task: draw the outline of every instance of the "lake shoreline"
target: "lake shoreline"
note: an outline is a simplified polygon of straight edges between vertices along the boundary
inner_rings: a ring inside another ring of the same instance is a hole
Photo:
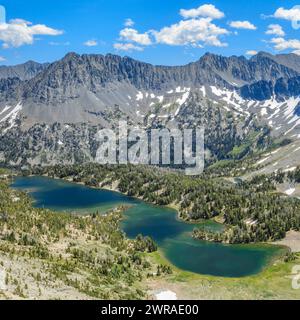
[[[47,174],[41,175],[29,175],[26,177],[44,177],[60,181],[63,181],[82,186],[97,190],[105,190],[118,193],[127,196],[129,196],[128,194],[122,192],[118,189],[116,185],[114,187],[110,187],[107,185],[97,187],[95,186],[88,186],[84,182],[76,181],[72,180],[74,179],[66,178],[52,177]],[[298,251],[294,251],[294,248],[290,241],[284,241],[286,238],[278,241],[268,242],[264,242],[252,243],[255,245],[271,245],[279,247],[288,249],[289,252],[300,252],[300,244]],[[191,224],[196,225],[202,222],[200,221],[191,221],[185,220],[180,217],[178,205],[174,204],[168,204],[170,205],[160,206],[167,208],[172,209],[176,211],[176,219],[183,223]],[[217,223],[226,227],[224,223],[221,218],[215,217],[207,221],[212,221]],[[130,197],[135,199],[140,200],[151,205],[158,206],[157,204],[145,201],[142,197],[131,196]],[[242,243],[237,245],[247,245]],[[216,242],[210,241],[214,244]],[[22,176],[17,174],[16,176]],[[223,243],[226,244],[228,243]]]
[[[110,187],[106,185],[102,187],[90,186],[87,185],[83,182],[79,182],[72,180],[74,179],[67,178],[51,177],[47,174],[45,174],[40,176],[44,177],[51,178],[56,180],[60,180],[79,185],[87,187],[92,189],[99,190],[105,190],[122,194],[122,195],[129,196],[129,195],[120,191],[117,187],[118,186]],[[282,239],[282,240],[274,242],[262,242],[254,243],[252,244],[263,245],[270,245],[277,246],[279,247],[288,249],[289,252],[300,252],[300,244],[299,247],[299,251],[293,251],[293,247],[291,245],[289,241],[283,242],[285,243],[279,243],[285,239]],[[180,222],[195,225],[201,223],[201,221],[188,221],[181,218],[179,213],[179,209],[178,205],[174,204],[170,204],[165,206],[160,206],[167,208],[175,210],[177,212],[176,217]],[[207,221],[212,221],[217,223],[226,227],[226,225],[222,219],[217,217],[212,218]],[[131,197],[135,199],[143,201],[151,205],[159,206],[157,204],[145,201],[142,197],[130,196]],[[28,177],[40,177],[36,175],[35,175],[28,175]],[[240,243],[242,244],[235,244],[238,245],[248,245],[246,244]],[[214,242],[212,241],[212,243],[216,243]]]
[[[178,215],[174,207],[172,208],[165,206],[160,206],[153,204],[148,204],[141,199],[134,198],[122,193],[118,190],[109,188],[104,188],[88,186],[81,182],[74,182],[69,178],[65,179],[49,177],[48,175],[39,176],[35,175],[31,175],[23,178],[44,178],[52,180],[61,181],[65,183],[70,183],[70,185],[77,185],[88,189],[101,191],[109,191],[119,195],[140,201],[146,206],[133,210],[139,210],[138,215],[130,213],[131,217],[128,222],[127,216],[124,220],[125,225],[129,223],[126,230],[123,229],[129,238],[133,238],[137,235],[131,230],[137,222],[142,212],[146,212],[153,207],[153,210],[162,209],[171,209],[167,215],[164,213],[159,214],[158,218],[154,216],[152,222],[151,215],[148,224],[157,223],[163,227],[170,231],[164,231],[164,237],[168,237],[169,234],[173,242],[166,252],[165,243],[163,246],[164,250],[159,250],[164,256],[172,266],[181,270],[195,274],[202,275],[210,275],[214,277],[224,277],[226,278],[251,276],[259,273],[270,265],[274,259],[278,261],[279,253],[281,257],[283,246],[273,245],[271,243],[263,244],[265,243],[242,244],[231,245],[225,244],[216,244],[193,239],[191,233],[193,224],[185,222],[181,219],[178,219]],[[236,269],[239,259],[241,259],[246,263],[250,263],[249,267],[247,266],[245,270],[243,268],[238,271],[232,271],[233,273],[226,272],[222,275],[222,266],[220,271],[211,271],[209,266],[211,262],[213,266],[219,264],[214,260],[219,259],[216,257],[223,253],[222,252],[233,256],[228,261],[228,257],[225,263],[233,270],[238,270]],[[188,260],[182,264],[177,258],[174,258],[174,254],[177,256],[178,249],[180,257],[182,253]],[[152,236],[153,231],[155,235],[155,231],[140,229],[139,233]],[[206,265],[206,261],[202,267],[201,259],[206,259],[211,256],[213,260]],[[157,239],[157,236],[151,237],[158,242],[160,248],[163,243]],[[193,257],[199,253],[203,258],[199,257],[194,261]],[[211,220],[203,221],[216,223],[215,221]],[[43,187],[46,182],[40,182]],[[123,202],[122,198],[116,201]],[[178,243],[179,247],[177,245],[177,240],[182,241]],[[184,251],[182,251],[182,245],[184,245]],[[73,201],[71,198],[71,202],[73,205]],[[175,234],[173,232],[178,229]],[[178,238],[181,233],[183,235]],[[261,261],[262,257],[266,257]],[[70,198],[67,202],[70,203]],[[93,200],[90,204],[93,205]],[[285,251],[288,248],[284,247]],[[221,253],[217,254],[218,250]],[[259,266],[260,262],[263,265]],[[170,229],[168,229],[171,222]],[[251,271],[254,266],[255,269]],[[254,254],[253,258],[250,257]],[[190,262],[191,262],[191,266],[189,267]],[[249,271],[246,270],[250,267]],[[175,226],[171,225],[175,223]],[[239,257],[240,253],[242,257]],[[255,259],[255,255],[258,255]],[[234,261],[233,265],[231,261]],[[101,211],[100,205],[99,210]],[[211,227],[215,228],[214,225]],[[129,235],[127,232],[128,229]]]

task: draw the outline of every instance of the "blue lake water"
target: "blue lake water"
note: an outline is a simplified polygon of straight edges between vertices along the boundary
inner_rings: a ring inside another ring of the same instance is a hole
[[[228,245],[196,240],[191,237],[191,233],[196,226],[178,220],[176,211],[168,208],[152,205],[116,192],[91,188],[76,184],[44,177],[17,177],[12,185],[14,188],[28,191],[35,201],[35,206],[39,208],[47,208],[57,211],[65,211],[80,214],[95,212],[103,212],[122,204],[131,206],[125,213],[125,218],[122,224],[122,228],[129,238],[134,238],[139,234],[150,236],[155,240],[163,254],[172,264],[181,269],[195,273],[227,277],[241,277],[258,273],[276,256],[282,252],[282,248],[274,246],[256,245]],[[211,221],[206,221],[200,224],[211,230],[222,230],[223,226]]]

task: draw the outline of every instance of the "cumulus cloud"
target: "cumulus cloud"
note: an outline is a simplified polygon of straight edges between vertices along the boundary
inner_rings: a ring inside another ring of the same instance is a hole
[[[152,43],[148,33],[140,33],[136,30],[132,28],[126,28],[120,31],[120,36],[121,40],[125,41],[134,42],[144,46],[151,45]]]
[[[34,43],[36,35],[40,35],[55,36],[63,34],[63,31],[54,29],[42,24],[33,25],[31,22],[26,21],[22,19],[15,19],[7,23],[0,23],[0,39],[3,43],[3,48],[15,47],[19,47],[25,45],[30,45]]]
[[[233,28],[240,29],[256,30],[258,28],[250,22],[248,21],[233,21],[228,24]]]
[[[298,54],[299,54],[300,50],[300,40],[296,39],[291,39],[287,40],[282,37],[278,37],[271,39],[270,43],[271,42],[274,46],[274,49],[278,51],[282,51],[290,49],[294,50],[291,52]]]
[[[287,20],[292,21],[300,21],[300,7],[295,7],[290,9],[286,9],[282,7],[279,7],[274,14],[274,16],[275,18]]]
[[[202,18],[200,19],[192,19],[179,22],[168,27],[165,27],[159,31],[154,31],[153,34],[155,37],[157,43],[165,44],[170,45],[187,45],[200,46],[204,44],[220,47],[228,45],[220,41],[219,36],[225,35],[229,33],[226,29],[219,27],[212,23],[211,18]]]
[[[268,27],[268,31],[267,29],[266,34],[271,35],[282,36],[280,37],[285,36],[285,33],[280,25],[276,24],[270,24]]]
[[[124,25],[126,27],[131,27],[135,24],[133,20],[129,18],[125,20]]]
[[[162,44],[174,46],[183,46],[202,47],[206,45],[216,46],[218,47],[227,46],[227,44],[221,40],[221,37],[230,33],[228,30],[218,26],[212,22],[215,19],[219,19],[225,16],[223,12],[222,12],[213,5],[209,4],[205,4],[195,9],[186,10],[181,8],[180,14],[184,19],[169,26],[164,27],[159,30],[153,30],[143,33],[139,33],[135,28],[127,27],[120,31],[120,36],[119,41],[124,42],[115,44],[117,50],[141,50],[142,47],[148,46],[154,44]]]
[[[7,60],[3,57],[1,56],[0,56],[0,62],[3,62]]]
[[[225,16],[223,12],[216,8],[214,5],[210,4],[205,4],[195,9],[191,9],[189,10],[181,9],[180,11],[180,15],[184,18],[186,19],[200,17],[205,17],[213,19],[219,19],[224,17]]]
[[[137,46],[131,43],[115,43],[114,46],[115,49],[121,51],[142,51],[144,50],[143,47]]]
[[[246,55],[251,56],[253,56],[257,54],[258,52],[254,50],[248,50],[246,53]]]
[[[84,45],[89,47],[93,47],[98,45],[98,42],[96,40],[90,39],[92,40],[89,40],[85,42],[84,41]]]

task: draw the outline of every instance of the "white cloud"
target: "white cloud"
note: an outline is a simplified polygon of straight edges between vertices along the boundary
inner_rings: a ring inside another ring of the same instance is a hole
[[[270,42],[274,45],[274,49],[278,51],[282,51],[290,49],[294,50],[293,53],[299,54],[300,48],[300,40],[296,39],[291,39],[287,40],[281,37],[276,37],[278,38],[272,38]]]
[[[157,43],[165,44],[170,45],[183,45],[202,46],[202,44],[205,44],[219,47],[228,45],[226,43],[222,43],[218,36],[225,35],[229,33],[226,29],[221,28],[217,26],[211,22],[211,18],[203,18],[199,19],[192,19],[179,22],[168,27],[165,27],[159,31],[152,31]]]
[[[219,19],[225,16],[223,12],[222,12],[213,5],[209,4],[205,4],[198,8],[189,10],[181,9],[180,13],[185,19],[173,24],[174,25],[166,26],[159,30],[150,30],[144,33],[140,33],[135,29],[130,27],[133,23],[132,19],[128,19],[124,22],[127,27],[120,31],[119,43],[114,45],[117,50],[143,50],[144,47],[154,44],[162,44],[176,46],[189,46],[201,48],[205,45],[217,46],[218,47],[227,46],[227,43],[221,42],[221,36],[231,33],[227,30],[218,26],[212,22],[215,19]]]
[[[121,40],[130,42],[134,42],[144,46],[151,45],[152,43],[148,33],[142,33],[144,34],[138,33],[138,31],[132,28],[126,28],[120,31],[120,36]]]
[[[115,43],[114,46],[115,49],[121,51],[143,51],[144,49],[142,47],[134,45],[135,44],[129,43]]]
[[[181,9],[180,11],[180,15],[186,19],[190,18],[203,17],[207,17],[213,19],[219,19],[224,17],[225,16],[223,12],[222,12],[213,5],[211,4],[205,4],[195,9],[191,9],[189,10]]]
[[[290,9],[286,9],[282,7],[278,8],[274,14],[274,16],[275,18],[287,20],[292,21],[300,21],[300,7],[295,7]]]
[[[32,25],[32,23],[26,20],[18,18],[14,19],[12,19],[8,22],[12,24],[17,24],[21,25],[23,24]]]
[[[285,36],[285,33],[280,25],[276,24],[270,24],[268,27],[268,31],[267,29],[266,34],[273,35],[281,36]]]
[[[92,39],[87,41],[84,43],[84,45],[89,47],[93,47],[98,45],[98,42],[95,40]]]
[[[0,24],[0,39],[3,43],[3,48],[15,47],[19,47],[25,45],[29,45],[34,43],[36,35],[43,35],[54,36],[61,35],[64,31],[54,29],[42,24],[33,25],[33,24],[27,21],[20,19],[14,19],[8,23],[4,23]]]
[[[0,56],[0,62],[3,62],[7,60],[3,57],[1,56]]]
[[[129,18],[125,20],[124,25],[126,27],[131,27],[135,24],[133,20]]]
[[[34,35],[48,35],[53,36],[60,35],[64,32],[57,30],[56,30],[41,24],[37,24],[39,25],[32,25],[30,28],[30,32]]]
[[[242,29],[255,30],[258,28],[250,22],[248,21],[231,21],[229,25],[233,28]]]
[[[246,55],[251,56],[253,56],[257,54],[258,52],[254,50],[248,50],[246,53]]]

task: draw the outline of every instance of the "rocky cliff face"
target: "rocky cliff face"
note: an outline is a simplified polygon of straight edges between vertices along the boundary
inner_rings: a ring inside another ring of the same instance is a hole
[[[126,119],[130,123],[148,128],[165,126],[169,127],[206,125],[206,147],[211,159],[222,159],[231,157],[237,145],[242,152],[233,156],[241,157],[259,147],[264,148],[268,143],[270,136],[294,136],[300,133],[299,105],[300,99],[300,57],[293,55],[273,56],[263,52],[248,60],[244,57],[224,57],[208,53],[197,61],[184,66],[173,67],[157,66],[137,61],[128,57],[121,57],[114,55],[81,55],[70,53],[60,60],[51,64],[40,65],[30,62],[21,66],[0,68],[0,120],[1,134],[0,155],[3,161],[24,162],[25,157],[29,162],[42,161],[41,152],[48,153],[48,157],[43,156],[44,162],[54,162],[64,154],[63,158],[74,162],[92,157],[91,153],[94,128],[101,127],[111,127],[117,124],[119,119]],[[65,125],[74,127],[74,139],[71,143],[69,137],[66,141]],[[85,156],[69,156],[74,150],[72,145],[82,146]],[[7,145],[14,145],[14,155],[7,149]],[[57,144],[64,147],[52,148]],[[55,130],[49,130],[55,123]]]
[[[284,100],[290,97],[296,97],[300,95],[300,78],[298,75],[297,77],[287,78],[281,78],[275,81],[274,83],[270,81],[266,81],[262,80],[249,85],[243,86],[240,90],[242,96],[247,99],[253,99],[261,101],[270,99],[274,96],[279,100],[285,101]]]
[[[249,60],[243,57],[224,57],[211,54],[206,54],[196,62],[180,67],[173,67],[155,66],[137,61],[127,57],[122,57],[109,54],[105,56],[99,55],[79,55],[71,52],[61,60],[49,65],[40,65],[30,62],[22,66],[13,67],[15,76],[22,80],[29,80],[21,84],[22,92],[22,99],[30,99],[34,102],[48,104],[61,103],[81,96],[78,90],[84,90],[95,93],[99,92],[109,84],[114,83],[126,82],[139,90],[161,91],[168,90],[178,86],[195,88],[204,85],[212,85],[232,89],[262,81],[276,82],[279,78],[288,79],[298,77],[299,73],[295,70],[282,65],[265,55],[261,54]],[[27,71],[21,72],[21,68]]]

